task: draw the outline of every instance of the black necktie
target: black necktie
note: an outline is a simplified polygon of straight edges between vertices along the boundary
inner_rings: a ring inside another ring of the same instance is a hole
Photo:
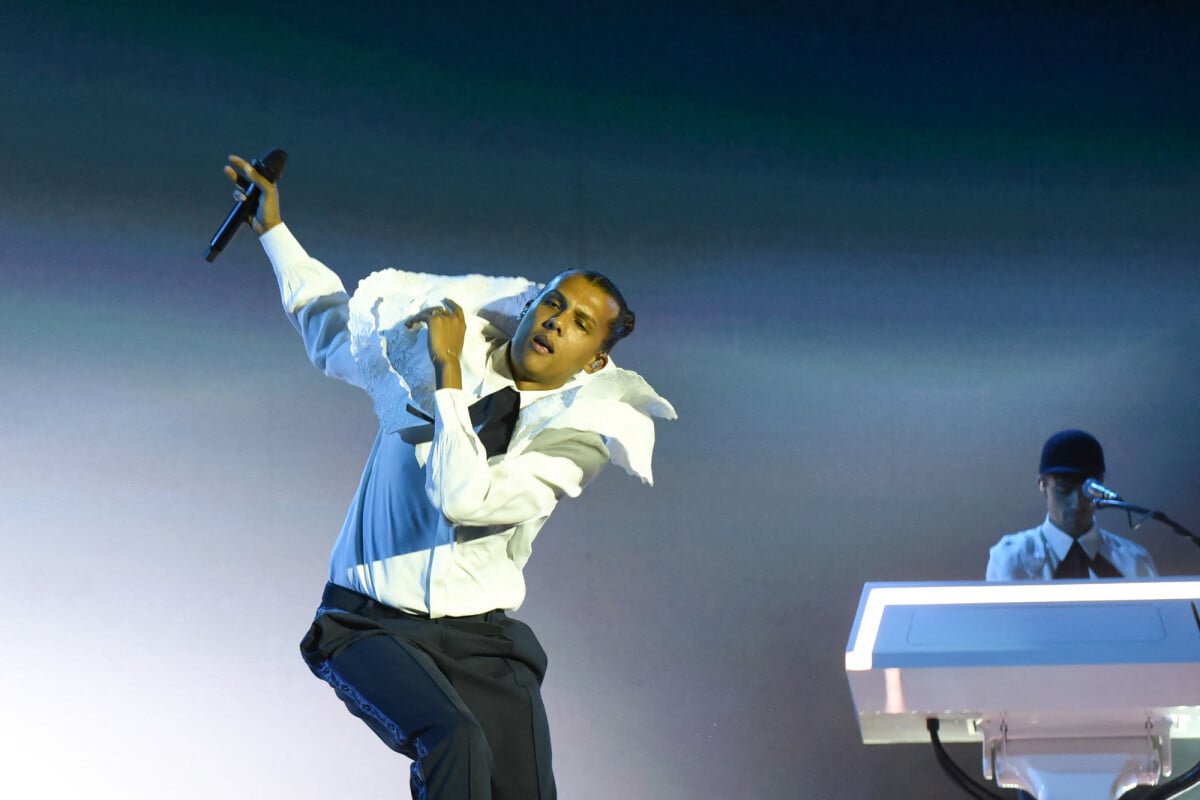
[[[1053,574],[1053,579],[1062,579],[1079,578],[1086,579],[1091,577],[1091,570],[1100,578],[1118,578],[1123,577],[1113,564],[1100,553],[1093,559],[1089,558],[1086,552],[1079,542],[1075,539],[1066,555]]]
[[[512,387],[505,387],[484,397],[469,407],[470,419],[485,450],[488,458],[506,452],[510,440],[516,424],[520,408],[520,393]]]
[[[1079,542],[1075,539],[1067,553],[1056,569],[1053,576],[1054,579],[1064,579],[1091,578],[1089,569],[1090,559]]]
[[[1120,571],[1106,558],[1098,552],[1096,556],[1092,560],[1091,568],[1099,578],[1120,578],[1124,577]]]
[[[488,458],[506,452],[520,411],[520,393],[512,387],[505,387],[482,398],[471,405],[468,410],[471,423],[484,447]],[[432,441],[434,425],[428,424],[403,428],[398,431],[402,439],[410,444],[417,444]],[[428,419],[427,415],[409,405],[410,412]]]

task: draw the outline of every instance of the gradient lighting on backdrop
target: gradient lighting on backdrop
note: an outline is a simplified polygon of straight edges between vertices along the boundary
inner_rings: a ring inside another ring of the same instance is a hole
[[[842,660],[863,581],[979,579],[994,540],[1042,519],[1035,460],[1048,433],[1077,425],[1099,436],[1121,495],[1197,526],[1197,286],[1195,13],[1137,6],[1045,11],[1036,4],[866,3],[752,9],[621,3],[594,9],[459,3],[426,8],[262,7],[245,17],[143,5],[17,4],[0,12],[1,136],[9,156],[0,185],[2,532],[0,623],[9,646],[0,698],[0,796],[27,798],[330,797],[352,785],[360,798],[404,796],[408,765],[379,744],[301,664],[296,649],[325,581],[326,560],[375,431],[369,400],[315,372],[282,314],[267,260],[246,231],[210,266],[203,249],[231,203],[223,159],[283,147],[291,158],[281,186],[284,217],[306,246],[353,284],[379,266],[544,277],[578,262],[612,274],[639,315],[637,332],[613,354],[674,401],[681,419],[660,427],[653,489],[612,470],[558,512],[537,541],[522,610],[551,655],[546,687],[560,794],[573,800],[940,796],[950,791],[926,748],[861,745]],[[1195,547],[1149,525],[1136,534],[1168,575],[1196,573]],[[1185,742],[1175,763],[1200,758]],[[968,770],[979,752],[956,751]]]

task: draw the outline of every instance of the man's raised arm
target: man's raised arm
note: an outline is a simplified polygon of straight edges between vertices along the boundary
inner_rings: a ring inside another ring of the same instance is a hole
[[[271,261],[277,279],[283,308],[302,338],[310,361],[325,374],[363,388],[363,383],[352,357],[348,329],[348,295],[339,276],[319,261],[309,256],[281,219],[278,186],[262,177],[244,158],[231,154],[224,173],[235,183],[234,195],[239,201],[245,197],[237,182],[239,172],[261,190],[259,205],[251,224]]]

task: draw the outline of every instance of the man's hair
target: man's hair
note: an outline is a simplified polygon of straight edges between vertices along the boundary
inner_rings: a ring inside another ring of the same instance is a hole
[[[574,275],[582,277],[592,284],[599,287],[615,301],[618,307],[618,313],[611,322],[608,336],[603,340],[602,347],[604,353],[610,352],[617,342],[633,332],[635,325],[635,314],[629,307],[617,286],[605,275],[596,271],[578,268],[568,268],[553,277],[547,286],[556,281]]]

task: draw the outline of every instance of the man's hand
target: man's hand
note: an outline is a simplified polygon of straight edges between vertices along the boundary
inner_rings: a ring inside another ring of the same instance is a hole
[[[256,234],[261,235],[271,228],[281,223],[278,190],[276,184],[269,182],[253,168],[249,162],[239,156],[230,154],[228,158],[232,166],[224,166],[224,172],[236,186],[239,173],[262,191],[260,196],[255,217],[251,219],[250,223]],[[235,199],[239,202],[245,199],[245,193],[239,185],[234,192]]]
[[[460,357],[465,339],[466,325],[465,316],[461,307],[450,299],[444,299],[443,305],[431,306],[410,317],[406,322],[407,327],[412,328],[423,323],[427,325],[429,331],[428,342],[429,356],[436,372],[437,388],[462,388]]]

